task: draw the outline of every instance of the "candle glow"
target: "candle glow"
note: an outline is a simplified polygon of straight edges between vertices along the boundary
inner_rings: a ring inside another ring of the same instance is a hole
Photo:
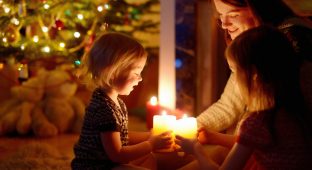
[[[185,138],[193,139],[197,137],[197,123],[196,118],[192,117],[188,117],[185,113],[181,119],[176,120],[175,124],[175,128],[174,131],[175,135],[179,135]]]
[[[155,115],[153,118],[153,129],[152,131],[153,135],[158,135],[164,132],[169,131],[173,131],[174,129],[176,118],[175,116],[171,115],[167,115],[166,111],[163,111],[161,115]],[[163,150],[159,150],[158,152],[170,152],[174,151],[173,145],[171,148]]]

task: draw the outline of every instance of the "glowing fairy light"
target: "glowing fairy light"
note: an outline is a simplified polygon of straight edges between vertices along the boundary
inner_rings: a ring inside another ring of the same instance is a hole
[[[77,14],[77,18],[81,20],[85,17],[81,14]]]
[[[18,19],[14,17],[14,18],[11,19],[11,23],[16,24],[14,25],[19,25],[20,23]]]
[[[74,32],[74,37],[76,38],[78,38],[82,35],[78,32]]]
[[[97,9],[100,13],[101,12],[103,11],[103,7],[102,6],[98,6]]]
[[[42,28],[43,33],[44,32],[48,32],[48,27],[44,26]]]
[[[41,52],[49,53],[51,49],[50,48],[49,46],[46,46],[41,49],[43,51]]]
[[[25,50],[25,45],[23,43],[20,48],[21,48],[22,51]]]
[[[110,10],[110,8],[109,4],[104,4],[104,8],[108,10],[109,8]]]
[[[63,48],[65,47],[65,43],[64,42],[60,42],[59,45],[62,49]]]
[[[75,65],[79,66],[81,63],[79,60],[76,60],[74,61]]]
[[[36,44],[39,40],[39,39],[38,35],[35,35],[33,38],[33,40]]]
[[[2,37],[2,40],[5,44],[7,42],[7,38],[5,36],[3,39]]]
[[[12,10],[8,7],[4,7],[4,12],[6,13],[8,13]]]
[[[45,9],[49,9],[50,7],[50,5],[48,4],[44,4],[43,7]]]

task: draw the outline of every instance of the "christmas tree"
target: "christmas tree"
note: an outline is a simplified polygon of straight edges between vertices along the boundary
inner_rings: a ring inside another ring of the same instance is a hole
[[[89,49],[97,35],[107,31],[123,32],[137,39],[148,49],[154,49],[158,47],[158,41],[154,41],[155,37],[159,35],[159,12],[160,8],[158,0],[65,0],[0,0],[0,62],[12,57],[18,61],[26,59],[28,61],[45,58],[58,57],[70,60],[76,66],[80,64],[80,59],[87,50]]]

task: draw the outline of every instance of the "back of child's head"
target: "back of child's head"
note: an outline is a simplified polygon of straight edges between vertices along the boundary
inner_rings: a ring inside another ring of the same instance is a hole
[[[143,58],[147,57],[147,53],[144,48],[139,42],[128,36],[120,33],[105,33],[98,37],[95,41],[91,49],[86,54],[83,58],[83,74],[91,76],[91,82],[87,83],[92,87],[101,87],[107,89],[113,88],[117,81],[119,82],[127,79],[129,72],[132,68],[136,62]]]
[[[276,104],[281,103],[284,105],[290,102],[292,97],[296,94],[299,87],[299,62],[295,56],[295,52],[291,44],[283,33],[272,27],[263,25],[246,31],[244,32],[235,39],[226,50],[226,56],[234,61],[241,73],[246,75],[246,81],[244,82],[250,94],[251,89],[255,72],[257,75],[257,87],[256,94],[264,95],[272,98],[273,102]]]

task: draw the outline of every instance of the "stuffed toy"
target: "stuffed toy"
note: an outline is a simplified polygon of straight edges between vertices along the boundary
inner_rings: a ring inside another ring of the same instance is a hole
[[[28,133],[31,128],[31,113],[33,109],[37,102],[38,102],[42,99],[44,91],[43,87],[44,83],[45,72],[43,70],[39,76],[30,79],[19,86],[13,86],[11,89],[11,94],[12,98],[1,104],[0,117],[0,135],[8,134],[16,131],[20,134],[24,134]]]
[[[84,106],[83,102],[74,96],[76,92],[77,88],[77,83],[71,81],[70,75],[66,72],[62,70],[52,70],[46,80],[46,86],[44,104],[44,108],[43,108],[45,115],[49,121],[57,127],[59,133],[70,132],[79,132],[80,128],[77,124],[82,124],[82,121],[84,113]],[[73,128],[73,125],[78,126]]]
[[[70,74],[66,71],[60,69],[56,69],[51,71],[40,70],[36,76],[29,79],[21,85],[12,87],[11,90],[12,98],[1,104],[0,115],[0,135],[4,135],[16,132],[21,135],[23,135],[31,133],[38,137],[51,137],[63,133],[79,133],[82,125],[84,114],[85,105],[80,98],[76,97],[75,95],[77,88],[77,83],[72,80]]]

